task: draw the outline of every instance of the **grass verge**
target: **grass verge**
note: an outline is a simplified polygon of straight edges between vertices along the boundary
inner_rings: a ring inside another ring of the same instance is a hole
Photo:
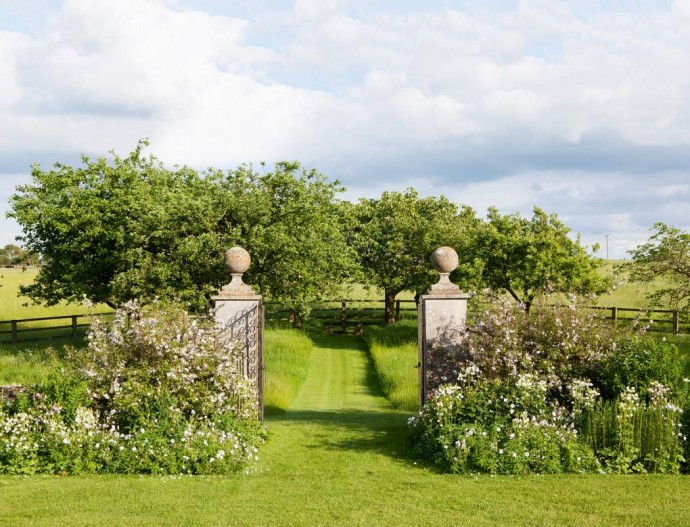
[[[411,411],[417,410],[419,406],[419,380],[417,342],[417,320],[404,319],[392,326],[380,327],[368,327],[365,332],[365,337],[382,390],[393,404],[398,408]]]
[[[35,342],[27,343],[22,341],[17,344],[4,343],[0,344],[0,385],[18,384],[26,386],[40,382],[48,374],[56,368],[65,355],[66,348],[70,346],[77,347],[85,345],[85,340],[82,336],[77,338],[62,338],[51,341]]]
[[[308,372],[309,360],[313,345],[311,340],[304,332],[294,329],[266,329],[264,337],[264,360],[266,367],[264,390],[264,404],[266,414],[284,413],[291,403]]]

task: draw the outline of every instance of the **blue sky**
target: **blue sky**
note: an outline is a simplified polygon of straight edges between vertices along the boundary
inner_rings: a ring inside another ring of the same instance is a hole
[[[233,168],[241,163],[297,159],[346,184],[348,200],[412,186],[425,195],[442,194],[483,214],[488,206],[529,214],[534,204],[555,213],[589,245],[609,241],[610,257],[619,257],[647,238],[652,222],[662,221],[690,230],[690,0],[662,1],[529,0],[517,1],[307,0],[291,1],[149,0],[0,1],[0,208],[4,214],[15,185],[29,183],[30,164],[38,162],[46,169],[56,161],[77,164],[82,153],[97,156],[131,151],[139,138],[150,137],[151,151],[168,164],[182,163],[197,167]],[[0,244],[10,243],[20,231],[16,223],[0,218]]]

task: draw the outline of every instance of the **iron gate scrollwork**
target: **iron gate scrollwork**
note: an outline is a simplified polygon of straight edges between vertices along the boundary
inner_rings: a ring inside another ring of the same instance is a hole
[[[252,302],[252,304],[241,309],[222,324],[223,332],[222,343],[223,347],[237,346],[240,351],[237,366],[240,372],[255,383],[257,398],[258,408],[261,419],[263,419],[263,340],[264,308],[261,302]]]

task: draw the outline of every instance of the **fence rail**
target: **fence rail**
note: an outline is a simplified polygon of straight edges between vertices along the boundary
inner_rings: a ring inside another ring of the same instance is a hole
[[[0,327],[9,326],[10,330],[0,330],[0,335],[11,335],[11,341],[14,345],[20,341],[41,340],[40,336],[33,339],[19,339],[19,333],[32,333],[70,329],[68,336],[76,337],[80,328],[90,327],[90,323],[79,323],[79,318],[88,318],[92,316],[101,316],[115,314],[111,312],[106,313],[97,313],[93,315],[81,314],[19,319],[0,321]],[[70,323],[66,325],[49,325],[37,327],[21,327],[20,324],[27,323],[42,322],[56,320],[66,320],[69,319]]]
[[[0,328],[8,327],[0,331],[0,341],[8,342],[2,337],[10,335],[9,342],[15,344],[21,341],[39,340],[56,337],[55,335],[47,336],[41,335],[41,332],[56,331],[62,332],[62,336],[78,337],[79,330],[90,326],[90,322],[80,322],[80,319],[91,317],[93,315],[78,314],[49,317],[29,318],[0,321]],[[321,301],[313,304],[311,319],[322,320],[333,326],[342,326],[344,332],[348,326],[362,324],[376,324],[381,318],[384,304],[383,300],[338,299]],[[632,319],[621,315],[627,313],[645,314],[645,318],[657,315],[671,315],[663,321],[671,324],[673,333],[680,333],[681,323],[686,324],[690,323],[689,314],[674,310],[605,306],[585,306],[589,309],[607,311],[606,318],[615,321]],[[265,302],[267,320],[277,320],[286,321],[291,319],[291,311],[281,304],[273,302]],[[395,316],[397,320],[404,312],[416,312],[417,307],[415,300],[401,300],[395,300]],[[35,322],[69,320],[69,324],[32,327]],[[20,335],[29,333],[40,335],[34,338],[20,338]],[[114,315],[113,311],[94,314],[100,316]],[[370,307],[373,303],[379,306]]]

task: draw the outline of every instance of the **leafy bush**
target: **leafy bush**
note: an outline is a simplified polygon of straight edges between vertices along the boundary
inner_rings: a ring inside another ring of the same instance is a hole
[[[471,364],[461,372],[459,385],[442,386],[417,417],[412,419],[413,435],[418,452],[431,458],[444,469],[459,473],[484,472],[510,474],[577,472],[589,471],[598,467],[591,450],[579,442],[568,411],[547,398],[547,381],[531,374],[519,375],[512,383],[496,379],[485,381],[479,378],[479,370]]]
[[[688,384],[677,349],[669,343],[643,336],[645,330],[618,329],[594,313],[577,309],[574,304],[563,306],[535,305],[529,315],[522,306],[499,300],[489,309],[478,316],[476,325],[467,331],[467,351],[456,364],[457,380],[455,384],[442,386],[412,422],[415,447],[423,455],[453,472],[530,473],[576,472],[596,470],[614,472],[678,472],[684,459],[683,448],[687,449],[688,422],[681,420],[681,407],[688,406]]]
[[[636,335],[620,339],[614,343],[614,348],[602,360],[599,369],[593,374],[593,379],[598,385],[603,396],[608,399],[612,399],[623,392],[626,387],[633,387],[641,394],[647,394],[653,383],[660,383],[672,390],[675,396],[683,396],[686,390],[683,375],[684,371],[682,358],[677,347],[664,339],[641,338]]]
[[[487,378],[512,378],[525,373],[536,373],[546,376],[550,385],[555,388],[564,388],[572,379],[589,377],[598,366],[601,359],[613,349],[620,334],[612,325],[594,311],[577,309],[574,302],[564,305],[549,306],[546,302],[534,305],[530,313],[522,306],[501,298],[494,300],[489,309],[478,315],[476,325],[468,332],[468,344],[469,358]]]
[[[206,474],[232,472],[254,458],[265,434],[258,420],[254,387],[240,372],[238,353],[230,347],[223,347],[220,331],[209,321],[194,320],[178,308],[157,308],[142,312],[134,302],[117,312],[112,326],[98,321],[92,327],[87,348],[71,351],[70,369],[61,371],[0,411],[0,473],[65,473],[102,472],[167,474],[172,473]]]

